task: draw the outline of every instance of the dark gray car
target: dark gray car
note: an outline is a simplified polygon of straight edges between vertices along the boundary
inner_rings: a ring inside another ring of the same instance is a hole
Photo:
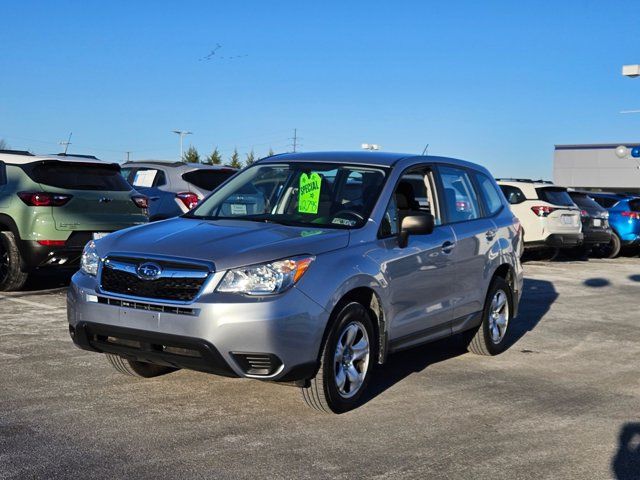
[[[185,216],[115,233],[86,245],[81,270],[74,276],[68,295],[68,316],[72,340],[83,349],[105,353],[115,368],[124,373],[150,378],[182,367],[222,375],[292,383],[299,386],[308,405],[323,412],[343,412],[358,405],[376,363],[383,364],[391,353],[461,332],[471,351],[485,356],[501,353],[510,343],[509,333],[522,290],[522,270],[518,254],[522,243],[521,228],[488,170],[475,164],[449,158],[366,152],[281,154],[262,160],[230,179]],[[425,202],[417,199],[415,185],[424,186]]]
[[[150,222],[173,217],[186,213],[213,190],[238,171],[234,168],[217,165],[208,165],[180,162],[146,161],[136,161],[123,164],[122,173],[129,183],[140,193],[148,198]]]

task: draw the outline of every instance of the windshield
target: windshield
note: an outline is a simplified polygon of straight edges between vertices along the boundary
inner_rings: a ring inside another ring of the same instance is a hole
[[[241,172],[206,199],[186,216],[207,219],[231,219],[280,223],[288,225],[339,228],[361,227],[366,221],[381,191],[386,175],[386,169],[327,163],[294,163],[287,164],[271,164],[255,165]]]

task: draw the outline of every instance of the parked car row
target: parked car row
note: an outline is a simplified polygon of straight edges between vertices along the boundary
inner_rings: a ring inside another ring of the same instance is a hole
[[[522,223],[525,250],[561,250],[570,255],[581,257],[591,254],[608,258],[614,258],[619,255],[622,247],[640,245],[640,197],[624,194],[574,190],[555,185],[550,182],[524,179],[498,179],[498,183],[509,203],[512,210]]]

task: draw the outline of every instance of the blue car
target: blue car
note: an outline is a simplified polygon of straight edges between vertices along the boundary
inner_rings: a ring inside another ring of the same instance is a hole
[[[614,258],[619,255],[620,251],[623,246],[635,246],[640,245],[640,197],[631,196],[623,194],[590,192],[589,196],[593,198],[597,203],[608,210],[609,214],[609,222],[610,226],[613,231],[611,241],[602,251],[603,255],[608,258]]]

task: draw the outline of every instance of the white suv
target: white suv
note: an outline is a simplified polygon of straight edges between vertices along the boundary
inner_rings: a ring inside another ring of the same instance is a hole
[[[524,248],[528,249],[549,247],[556,248],[571,248],[580,245],[583,239],[580,210],[574,203],[565,188],[557,186],[549,182],[540,180],[536,181],[523,179],[497,179],[498,184],[508,201],[513,212],[520,220],[524,235]]]

